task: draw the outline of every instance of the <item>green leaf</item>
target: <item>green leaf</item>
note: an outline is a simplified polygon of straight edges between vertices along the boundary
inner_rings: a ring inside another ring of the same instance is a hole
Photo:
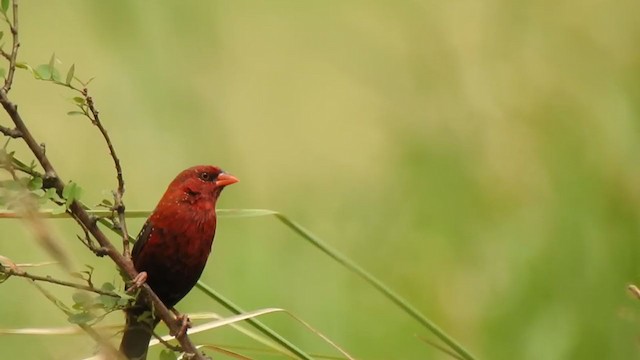
[[[119,302],[120,298],[115,297],[107,295],[99,295],[97,299],[99,303],[101,303],[104,307],[106,309],[110,310],[116,308],[119,304]]]
[[[79,324],[85,324],[95,319],[94,315],[88,312],[83,312],[79,313],[76,313],[69,315],[68,320],[70,323]]]
[[[78,304],[84,306],[93,303],[93,297],[86,292],[80,291],[73,293],[72,298],[75,304]]]
[[[6,14],[7,10],[8,12],[9,4],[9,0],[2,0],[0,6],[1,6],[0,9],[2,12]]]
[[[4,35],[4,32],[2,31],[0,31],[0,41],[3,37]]]
[[[178,358],[174,351],[168,349],[163,349],[159,355],[159,360],[177,360]]]
[[[99,205],[101,206],[108,207],[112,207],[113,205],[113,204],[110,200],[106,199],[103,199]]]
[[[34,72],[34,76],[38,79],[45,80],[51,80],[52,76],[52,71],[49,65],[45,64],[43,64],[37,66]]]
[[[47,199],[58,200],[60,199],[55,189],[53,188],[48,188],[47,190],[46,188],[44,195],[42,196]]]
[[[56,61],[57,63],[57,58],[55,57],[55,53],[53,53],[48,64],[49,69],[50,73],[50,79],[56,82],[61,83],[61,76],[59,72],[55,67]]]
[[[81,116],[85,115],[85,113],[81,111],[71,111],[67,112],[67,115],[72,116]]]
[[[55,53],[53,53],[48,64],[50,69],[53,70],[55,67],[56,58],[55,57]]]
[[[51,73],[51,79],[56,82],[61,83],[61,76],[58,70],[54,68]]]
[[[27,70],[30,72],[36,77],[36,74],[34,70],[30,65],[25,62],[17,62],[16,65],[17,68],[19,68]]]
[[[80,105],[85,105],[86,103],[86,101],[84,97],[82,97],[76,96],[78,97],[73,97],[73,101]]]
[[[51,66],[47,64],[38,65],[33,72],[36,79],[43,80],[56,81],[60,82],[60,74],[58,70],[50,67]]]
[[[55,207],[51,210],[51,214],[54,215],[58,215],[62,214],[66,212],[67,208],[66,206],[58,206],[56,207]]]
[[[74,75],[75,69],[75,64],[72,64],[72,65],[69,69],[66,76],[66,82],[64,82],[68,85],[70,85]]]
[[[101,289],[103,291],[113,291],[115,290],[115,286],[111,283],[110,282],[106,282],[102,284]]]
[[[32,191],[39,189],[41,189],[43,185],[43,179],[37,176],[31,179],[27,185],[28,189]]]
[[[83,191],[81,187],[75,183],[73,182],[68,182],[70,183],[66,184],[64,188],[62,193],[62,197],[66,200],[66,203],[67,209],[71,203],[76,200],[78,200],[81,198]]]

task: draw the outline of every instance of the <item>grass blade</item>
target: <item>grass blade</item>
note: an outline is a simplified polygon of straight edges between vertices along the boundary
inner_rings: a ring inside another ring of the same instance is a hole
[[[476,359],[461,345],[434,323],[422,314],[406,300],[392,290],[379,280],[345,256],[322,241],[312,233],[297,223],[280,213],[275,213],[274,216],[292,230],[326,254],[348,269],[356,274],[365,280],[432,333],[451,348],[456,353],[463,359],[468,360]]]
[[[265,335],[301,359],[312,360],[310,356],[271,329],[259,320],[252,318],[247,319],[248,324],[249,323]],[[196,287],[220,304],[235,314],[240,314],[245,313],[245,311],[209,286],[201,281],[197,281]]]
[[[286,310],[278,308],[265,308],[228,317],[212,321],[190,328],[188,333],[193,334],[213,329],[243,321],[255,320],[256,317],[277,312],[283,312],[306,327],[310,331],[322,339],[343,355],[350,360],[354,360],[354,358],[327,337],[314,328],[305,321]],[[151,340],[149,347],[161,343],[158,339]],[[163,340],[167,341],[173,339],[173,335],[162,336]]]

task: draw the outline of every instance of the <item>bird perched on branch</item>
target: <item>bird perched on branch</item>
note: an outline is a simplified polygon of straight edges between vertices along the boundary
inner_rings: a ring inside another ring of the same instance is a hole
[[[215,203],[224,187],[236,183],[238,179],[214,166],[195,166],[181,172],[171,183],[155,209],[144,225],[132,250],[132,260],[137,271],[168,308],[172,308],[193,288],[202,273],[210,252],[216,229]],[[145,359],[153,328],[158,324],[159,318],[143,316],[145,312],[151,312],[150,304],[141,295],[126,313],[127,321],[119,350],[129,359]]]

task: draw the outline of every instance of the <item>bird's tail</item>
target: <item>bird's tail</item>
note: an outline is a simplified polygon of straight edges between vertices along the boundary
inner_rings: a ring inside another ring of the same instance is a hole
[[[153,329],[158,323],[158,319],[152,318],[150,311],[147,307],[135,306],[126,311],[126,324],[120,347],[120,352],[124,354],[128,360],[144,360],[146,359],[149,342],[151,338]]]

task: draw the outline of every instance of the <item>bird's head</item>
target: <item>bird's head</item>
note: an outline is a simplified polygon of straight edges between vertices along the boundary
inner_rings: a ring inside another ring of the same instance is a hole
[[[171,200],[199,205],[207,209],[214,206],[217,199],[224,187],[235,183],[239,181],[237,178],[225,172],[218,167],[206,165],[202,165],[189,168],[181,172],[171,183],[166,194],[173,198]]]

